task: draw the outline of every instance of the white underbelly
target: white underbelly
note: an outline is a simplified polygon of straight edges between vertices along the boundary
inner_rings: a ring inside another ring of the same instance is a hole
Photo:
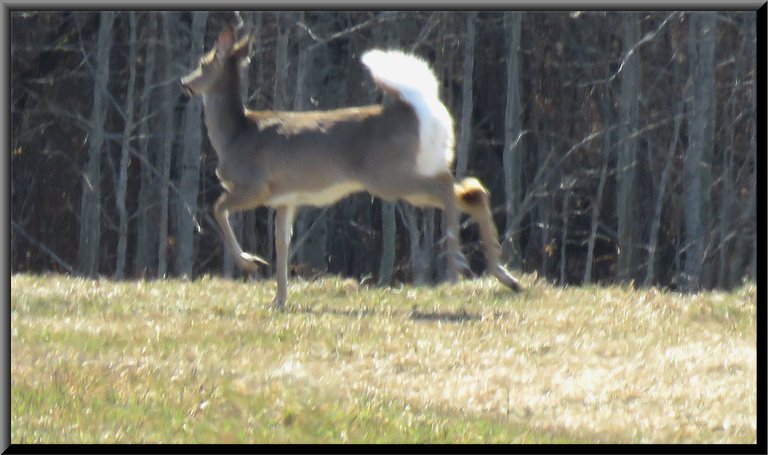
[[[342,182],[316,191],[306,192],[290,192],[278,194],[268,200],[268,205],[273,206],[280,206],[284,205],[291,206],[301,206],[305,205],[318,206],[323,206],[331,204],[352,193],[360,191],[364,189],[361,184],[354,182]]]

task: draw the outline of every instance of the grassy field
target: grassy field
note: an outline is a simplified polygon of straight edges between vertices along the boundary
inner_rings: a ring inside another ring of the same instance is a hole
[[[347,280],[292,281],[287,311],[272,310],[273,281],[238,282],[219,279],[114,282],[58,276],[14,275],[11,279],[11,443],[165,442],[169,443],[314,442],[409,443],[547,443],[590,442],[647,443],[708,442],[751,443],[756,442],[756,287],[748,284],[731,293],[705,293],[687,296],[650,289],[611,287],[557,288],[527,275],[520,278],[528,290],[520,294],[510,293],[488,278],[435,287],[367,288]]]

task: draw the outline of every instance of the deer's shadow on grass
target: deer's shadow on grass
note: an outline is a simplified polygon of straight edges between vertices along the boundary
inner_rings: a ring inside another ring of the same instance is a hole
[[[464,308],[462,307],[454,311],[422,311],[415,309],[410,312],[409,319],[420,321],[443,322],[450,322],[455,323],[481,321],[484,317],[478,312],[469,312]]]
[[[368,307],[352,308],[342,308],[321,304],[315,305],[289,306],[283,311],[287,313],[308,314],[319,316],[339,316],[354,319],[367,318],[377,316],[383,316],[389,318],[409,319],[416,321],[451,323],[478,322],[484,318],[480,311],[469,311],[463,307],[447,311],[432,311],[413,308],[409,310],[401,308],[372,308]]]

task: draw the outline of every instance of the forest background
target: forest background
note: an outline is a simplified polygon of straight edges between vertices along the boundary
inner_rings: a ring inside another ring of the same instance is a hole
[[[252,109],[312,110],[369,104],[383,99],[358,60],[363,51],[376,47],[405,49],[426,58],[440,78],[442,99],[454,115],[457,141],[456,176],[476,175],[490,188],[495,219],[503,239],[504,259],[513,269],[542,276],[557,284],[624,283],[688,290],[733,287],[756,275],[756,54],[756,13],[752,11],[684,12],[444,12],[426,11],[382,12],[262,12],[12,11],[10,23],[11,77],[11,272],[56,272],[122,278],[217,275],[243,277],[223,247],[210,207],[222,190],[215,176],[216,156],[207,139],[200,100],[183,96],[177,82],[212,44],[222,25],[239,21],[255,38],[250,65],[245,73],[244,101]],[[358,194],[329,207],[301,209],[294,232],[292,273],[307,277],[330,273],[385,285],[397,282],[434,283],[444,279],[443,224],[439,210],[423,210]],[[273,211],[264,207],[232,217],[243,248],[273,258]],[[484,270],[475,225],[463,225],[464,252],[474,273]]]

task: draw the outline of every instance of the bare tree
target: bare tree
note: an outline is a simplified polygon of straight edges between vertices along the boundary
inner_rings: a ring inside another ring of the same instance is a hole
[[[599,135],[601,142],[599,177],[596,192],[587,196],[590,201],[588,209],[590,223],[587,240],[587,249],[584,264],[584,271],[581,279],[583,283],[588,284],[593,282],[593,273],[595,262],[595,250],[605,195],[605,188],[608,180],[609,166],[616,141],[616,136],[614,114],[612,108],[614,104],[614,96],[611,84],[601,83],[595,86],[593,90],[598,117],[602,130]],[[595,68],[595,64],[586,55],[585,44],[575,38],[580,35],[572,32],[571,39],[574,43],[574,49],[581,65],[588,69],[585,73],[589,81],[596,81],[598,72]],[[601,41],[605,39],[603,34],[597,32],[597,39]],[[610,65],[606,65],[600,71],[606,71]],[[606,59],[609,63],[611,59]]]
[[[632,12],[624,14],[624,55],[619,108],[619,136],[622,142],[619,151],[617,167],[617,203],[619,252],[618,257],[618,274],[620,280],[629,280],[632,274],[633,252],[633,225],[637,222],[634,218],[635,206],[633,199],[635,188],[636,150],[635,129],[637,124],[640,92],[640,60],[638,52],[634,52],[640,35],[640,13]]]
[[[176,240],[176,269],[181,276],[192,277],[195,251],[194,232],[197,223],[195,217],[197,210],[197,202],[199,187],[202,134],[200,125],[201,113],[201,104],[197,102],[188,102],[185,108],[183,138],[179,162],[179,199],[177,205]],[[190,53],[190,59],[188,63],[190,67],[196,63],[195,58],[203,53],[206,24],[208,12],[193,12],[191,27],[189,31]]]
[[[137,205],[136,223],[137,231],[136,250],[134,262],[134,267],[137,274],[147,276],[153,263],[153,246],[157,240],[157,236],[153,235],[155,223],[155,208],[157,196],[157,179],[154,166],[154,158],[151,153],[150,142],[152,131],[151,125],[153,119],[151,114],[154,86],[156,79],[155,73],[157,45],[157,14],[148,14],[146,20],[146,30],[144,40],[146,52],[144,58],[143,88],[141,98],[139,124],[139,147],[138,154],[141,166],[140,177],[140,186]]]
[[[112,45],[113,26],[115,13],[109,11],[100,13],[100,17],[96,56],[94,82],[93,105],[91,115],[91,129],[88,142],[88,156],[83,175],[83,189],[80,210],[80,230],[78,272],[88,276],[94,276],[98,273],[101,232],[101,157],[105,136],[104,126],[107,114],[107,86],[109,78],[110,52]]]
[[[470,145],[472,134],[473,96],[473,79],[475,60],[475,45],[477,14],[476,12],[468,12],[466,15],[466,27],[463,56],[464,60],[463,67],[462,96],[462,107],[460,123],[460,130],[456,153],[455,175],[458,180],[464,177],[467,171]]]
[[[118,215],[118,230],[117,261],[115,271],[115,278],[120,279],[124,278],[125,273],[128,232],[128,216],[126,208],[126,197],[128,178],[128,167],[131,150],[131,137],[134,126],[134,95],[137,65],[129,64],[129,78],[125,103],[126,116],[121,147],[116,194],[115,198]],[[128,63],[136,60],[137,34],[136,13],[132,11],[128,13],[129,22]]]
[[[649,232],[648,255],[644,285],[648,286],[652,285],[655,277],[655,265],[658,242],[659,230],[662,222],[661,215],[667,187],[672,169],[673,159],[675,155],[680,134],[680,127],[682,120],[682,111],[684,103],[681,101],[679,110],[674,119],[674,124],[671,141],[666,154],[664,165],[658,186],[655,190],[655,197],[654,212]],[[679,72],[676,64],[675,75]]]
[[[520,37],[522,25],[522,12],[506,12],[504,16],[504,27],[506,34],[506,65],[507,75],[503,163],[505,180],[506,212],[506,226],[503,243],[504,251],[507,260],[517,267],[521,267],[521,255],[518,245],[518,232],[519,227],[515,222],[523,196],[523,166],[525,151],[522,146],[523,134],[523,124],[522,108],[520,98],[520,73],[522,69],[520,63]]]
[[[162,36],[163,66],[163,102],[162,111],[160,116],[163,129],[161,133],[162,143],[160,150],[159,169],[161,173],[159,201],[159,222],[157,227],[158,239],[158,268],[157,275],[164,278],[167,274],[168,260],[169,205],[169,191],[171,159],[175,132],[174,118],[175,102],[179,92],[177,86],[172,82],[175,75],[173,64],[175,54],[171,39],[172,33],[176,33],[176,23],[178,18],[176,13],[165,12],[162,14],[163,22]]]
[[[754,283],[757,279],[757,257],[758,253],[757,242],[757,228],[756,224],[757,216],[757,182],[757,166],[755,165],[749,177],[752,183],[750,196],[746,210],[744,212],[744,217],[748,220],[748,224],[751,228],[751,250],[749,268],[749,276]],[[751,96],[751,107],[753,123],[752,135],[750,135],[749,158],[753,163],[757,163],[757,149],[756,140],[758,124],[757,123],[757,95]],[[747,32],[746,36],[747,44],[746,62],[755,62],[757,54],[756,36],[756,19],[747,28]],[[750,80],[752,88],[752,93],[756,93],[757,86],[756,71],[753,66],[750,76]]]
[[[717,12],[706,12],[700,17],[699,30],[700,37],[699,52],[702,66],[697,67],[700,72],[698,77],[703,86],[695,86],[699,90],[696,95],[702,98],[700,107],[706,126],[702,133],[702,159],[700,167],[701,177],[701,221],[703,232],[703,249],[701,263],[701,285],[709,288],[713,285],[715,269],[714,253],[717,245],[717,240],[714,234],[714,218],[712,196],[713,180],[714,147],[715,141],[717,101],[717,87],[715,77],[716,64],[715,53],[717,38]]]
[[[718,267],[717,274],[718,278],[717,285],[722,288],[730,287],[726,265],[728,255],[731,249],[732,224],[735,210],[735,194],[733,176],[733,150],[735,139],[735,128],[733,124],[724,133],[724,143],[722,148],[721,171],[721,198],[718,228],[719,233],[718,246]],[[724,106],[727,118],[734,118],[735,102],[733,94]],[[738,86],[737,80],[733,87]]]
[[[689,53],[691,96],[688,106],[689,132],[689,139],[685,157],[683,174],[685,222],[685,258],[682,285],[683,289],[691,291],[699,289],[702,271],[707,230],[709,226],[709,210],[708,198],[711,179],[708,158],[710,157],[712,144],[710,131],[714,129],[714,106],[711,99],[715,93],[714,74],[714,47],[716,39],[714,13],[689,13],[688,17],[689,25]]]

